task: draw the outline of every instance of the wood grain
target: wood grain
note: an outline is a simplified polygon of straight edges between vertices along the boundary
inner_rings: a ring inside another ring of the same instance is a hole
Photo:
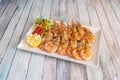
[[[43,71],[42,74],[43,72],[42,79],[45,80],[56,80],[56,58],[52,58],[52,57],[45,56],[44,59],[43,67]],[[49,0],[49,5],[48,6],[48,1],[47,3],[48,0],[46,0],[45,1],[43,7],[44,7],[42,11],[41,17],[42,16],[44,16],[46,18],[50,18],[54,19],[58,18],[59,10],[59,0]],[[47,11],[47,14],[42,14],[46,12],[43,11]]]
[[[27,54],[23,54],[21,53],[25,51],[16,50],[16,53],[18,53],[14,55],[14,59],[12,63],[11,67],[9,71],[9,73],[7,77],[7,80],[14,80],[12,79],[17,80],[25,79],[26,77],[26,75],[25,75],[27,72],[29,60],[30,54],[26,53]],[[17,42],[13,45],[17,46],[16,43],[17,45],[21,36],[21,34],[22,32],[20,34],[19,29],[20,31],[23,31],[25,25],[30,11],[31,9],[32,3],[33,5],[33,0],[30,1],[27,1],[27,2],[22,14],[18,24],[17,25],[17,26],[13,35],[12,39],[11,40],[15,42]],[[15,41],[16,35],[18,37]],[[16,34],[18,34],[19,31],[19,35]],[[16,75],[15,77],[13,76]],[[13,38],[14,40],[12,40]]]
[[[116,15],[119,20],[120,23],[120,2],[117,0],[109,0],[113,10],[114,10],[114,11]]]
[[[98,1],[97,0],[97,4],[95,4],[93,3],[95,7],[100,21],[102,29],[103,29],[104,34],[108,48],[110,51],[110,55],[113,57],[111,57],[113,61],[114,67],[116,67],[117,70],[120,65],[119,60],[118,56],[119,58],[119,54],[120,52],[118,52],[119,48],[118,47],[117,41],[115,40],[115,36],[113,34],[111,30],[110,25],[107,19],[103,8],[100,2]],[[118,73],[117,71],[118,75],[120,75],[119,70]]]
[[[20,67],[16,64],[15,65],[16,60],[15,60],[14,59],[15,54],[16,52],[16,47],[19,42],[19,39],[21,35],[24,28],[25,22],[27,19],[28,13],[29,15],[30,6],[32,5],[32,1],[28,1],[30,2],[27,2],[27,5],[24,9],[20,19],[18,23],[11,39],[7,49],[6,52],[8,54],[6,54],[4,59],[3,60],[1,64],[4,64],[0,66],[1,72],[0,73],[2,76],[0,78],[1,80],[10,79],[14,78],[15,79],[19,79],[17,76],[17,74],[15,78],[14,77],[11,77],[15,75],[14,72],[16,73],[17,70],[19,72],[19,69],[16,68]],[[25,69],[26,71],[27,66],[26,65],[28,64],[23,64],[25,67],[20,68],[22,74],[24,71]],[[21,59],[19,60],[19,57],[20,56],[18,56],[15,58],[15,59],[17,59],[20,61],[23,62],[21,60],[23,59]],[[14,64],[12,64],[16,66],[11,68],[11,63],[15,63]],[[17,51],[18,53],[17,55],[23,51]],[[11,73],[9,74],[12,76],[9,76],[8,74],[10,70]],[[20,54],[23,55],[27,55],[25,54]],[[26,75],[22,76],[25,77],[25,76]],[[19,73],[18,74],[19,77]],[[22,32],[19,32],[20,31]],[[13,61],[15,62],[12,62]]]
[[[86,19],[86,22],[89,21],[88,24],[93,27],[99,28],[100,27],[99,22],[97,18],[97,17],[96,13],[93,7],[88,0],[85,1],[84,2],[83,0],[82,5],[86,6],[84,7],[85,13],[89,15],[90,16],[84,18],[87,18],[83,20],[85,21]],[[88,80],[102,80],[103,78],[102,71],[100,67],[100,66],[96,69],[97,68],[94,69],[88,66],[87,65],[87,69],[85,70],[87,70],[87,74]],[[82,14],[80,15],[84,17],[84,14],[80,13]],[[81,12],[81,11],[80,10],[80,12]],[[94,18],[93,19],[93,17],[94,17]],[[82,18],[81,19],[82,21]],[[87,25],[87,24],[86,23],[86,25]],[[91,73],[92,73],[92,74],[91,75]],[[93,76],[93,74],[94,74],[94,75]]]
[[[105,41],[104,37],[103,36],[102,43],[105,44],[102,48],[103,48],[101,52],[101,64],[102,66],[101,67],[103,71],[104,76],[103,79],[109,80],[110,79],[114,80],[114,78],[118,78],[118,77],[115,70],[113,62],[112,63],[110,52],[109,52],[106,44]],[[106,67],[106,65],[107,65],[107,66]]]
[[[2,1],[3,0],[0,0],[0,4]]]
[[[108,19],[111,29],[111,30],[115,37],[117,43],[120,48],[120,44],[119,40],[120,42],[120,37],[117,36],[120,36],[120,27],[117,27],[120,25],[119,21],[112,8],[110,4],[109,0],[104,1],[106,0],[101,0],[101,2],[103,6],[106,16]],[[107,8],[106,6],[107,4]],[[107,13],[107,14],[106,15],[106,13]]]
[[[8,5],[10,1],[11,0],[3,0],[0,4],[0,17],[1,17],[4,11]]]
[[[77,9],[77,6],[75,5],[77,5],[75,0],[69,0],[71,1],[67,0],[67,6],[68,18],[68,22],[71,22],[72,20],[72,19],[76,21],[77,21],[80,19],[78,18],[79,16]]]
[[[18,1],[16,0],[11,0],[10,3],[12,3],[8,5],[3,14],[0,18],[0,28],[1,26],[0,31],[0,39],[1,39],[4,32],[7,27],[7,26],[13,15],[15,10],[16,10],[18,3]],[[5,20],[5,24],[4,22]],[[4,23],[4,24],[3,25],[3,23]]]
[[[37,80],[41,80],[42,78],[42,71],[43,67],[44,57],[43,55],[39,55],[34,53],[30,54],[32,53],[29,53],[31,57],[28,59],[30,60],[29,63],[28,71],[26,75],[26,80],[35,80],[33,79]],[[39,17],[40,17],[41,9],[42,11],[43,0],[40,0],[38,3],[38,0],[34,0],[33,6],[30,13],[28,20],[26,24],[26,26],[24,30],[24,32],[22,36],[23,38],[24,36],[28,30],[32,27],[33,24],[35,19]]]
[[[89,20],[89,16],[86,6],[86,2],[85,4],[84,0],[77,0],[78,10],[80,20],[81,24],[88,26],[90,25]]]
[[[60,0],[60,8],[59,13],[60,11],[59,16],[59,18],[62,20],[67,21],[68,18],[67,13],[67,0]]]
[[[8,46],[12,36],[14,32],[16,26],[21,16],[21,14],[24,8],[26,1],[20,1],[18,5],[18,7],[16,11],[15,13],[14,11],[14,14],[9,24],[8,25],[8,26],[5,32],[4,33],[4,34],[0,42],[0,49],[1,47],[0,54],[0,62],[1,62],[3,58],[6,53],[5,52]],[[24,4],[23,5],[23,3],[24,3]]]
[[[70,66],[70,79],[73,80],[87,80],[87,76],[86,78],[87,75],[86,70],[86,66],[78,64],[71,63]],[[68,13],[68,21],[69,19],[71,23],[72,18],[76,21],[77,21],[81,20],[79,21],[82,22],[82,20],[84,21],[86,21],[82,19],[80,20],[80,16],[81,15],[82,16],[84,15],[82,14],[83,13],[79,14],[79,10],[81,13],[80,7],[79,9],[80,2],[77,1],[79,0],[69,0],[67,4],[69,5],[67,5]],[[72,14],[71,12],[72,9]],[[77,5],[79,6],[76,6]],[[82,6],[83,6],[83,5],[82,4]],[[83,24],[84,23],[82,23],[82,24]]]
[[[56,80],[69,80],[70,76],[69,73],[70,75],[70,63],[67,61],[62,60],[58,59],[57,58],[56,65]],[[59,15],[60,13],[59,18],[58,20],[62,20],[67,21],[67,1],[65,0],[60,0],[59,4],[60,10],[58,11],[60,12]]]
[[[120,26],[119,28],[120,22],[120,0],[0,0],[0,80],[120,80],[120,57],[120,41]],[[66,61],[59,59],[33,53],[26,51],[20,50],[16,48],[18,44],[32,26],[33,25],[36,18],[40,17],[41,15],[43,18],[47,18],[66,21],[71,22],[72,19],[76,21],[79,21],[84,25],[102,29],[102,34],[100,47],[100,51],[99,64],[97,68],[90,67],[85,65],[73,63],[68,61]]]
[[[50,14],[52,5],[52,0],[45,0],[43,6],[41,14],[41,17],[46,18],[50,18]]]

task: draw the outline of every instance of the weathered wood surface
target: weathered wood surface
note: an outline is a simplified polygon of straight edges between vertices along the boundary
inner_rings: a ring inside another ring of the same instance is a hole
[[[0,0],[0,80],[120,80],[120,48],[120,0]],[[59,59],[37,54],[25,51],[20,50],[16,48],[20,41],[31,27],[34,22],[35,19],[41,16],[45,18],[48,18],[60,20],[69,21],[70,23],[71,19],[78,21],[82,22],[80,23],[82,24],[102,29],[102,37],[101,41],[102,41],[99,60],[99,64],[98,68],[94,68],[80,64],[73,63],[68,61],[66,61]]]

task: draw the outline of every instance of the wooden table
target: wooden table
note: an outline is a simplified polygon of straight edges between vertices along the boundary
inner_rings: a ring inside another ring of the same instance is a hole
[[[0,80],[120,80],[120,0],[0,0]],[[87,66],[66,61],[59,59],[46,56],[33,53],[21,50],[20,50],[16,48],[20,41],[24,36],[30,28],[34,22],[35,19],[41,16],[45,18],[57,19],[67,21],[71,21],[72,17],[75,21],[76,20],[81,22],[81,24],[99,28],[101,28],[104,36],[102,40],[99,62],[99,64],[98,68],[95,68]]]

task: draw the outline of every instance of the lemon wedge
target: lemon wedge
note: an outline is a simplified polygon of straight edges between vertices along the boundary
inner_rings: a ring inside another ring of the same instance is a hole
[[[36,34],[32,34],[28,36],[27,37],[27,44],[32,47],[37,47],[41,42],[41,36]]]

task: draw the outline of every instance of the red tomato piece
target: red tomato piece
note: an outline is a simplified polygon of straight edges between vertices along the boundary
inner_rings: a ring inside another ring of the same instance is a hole
[[[35,33],[39,35],[42,35],[44,31],[43,27],[40,26],[38,27],[34,30],[32,34],[36,34]]]

